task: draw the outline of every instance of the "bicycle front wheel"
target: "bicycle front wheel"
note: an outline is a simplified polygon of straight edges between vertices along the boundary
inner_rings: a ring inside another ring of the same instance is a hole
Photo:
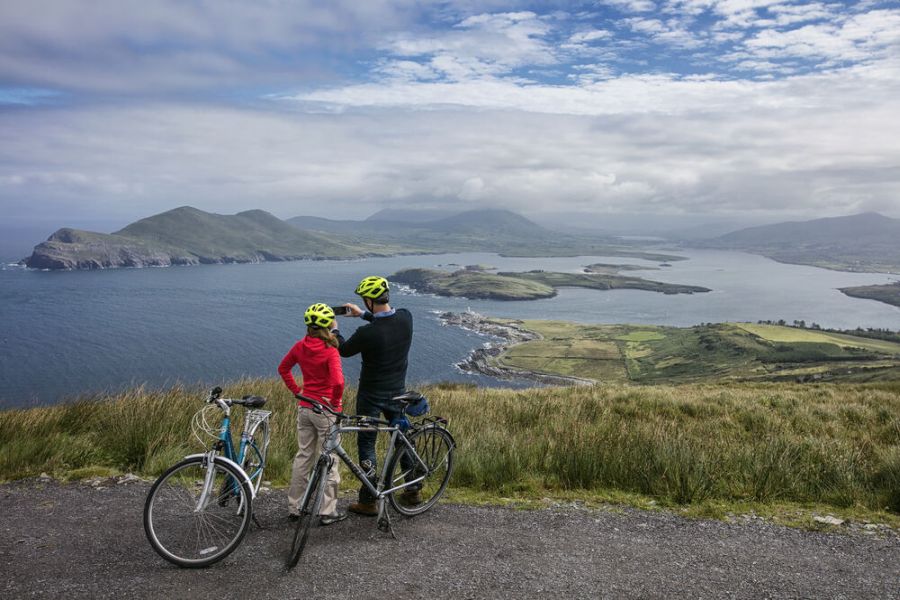
[[[424,476],[423,480],[419,483],[387,496],[391,505],[398,513],[408,516],[414,516],[425,512],[437,502],[446,489],[454,467],[454,457],[455,443],[450,433],[441,427],[429,426],[412,433],[408,439],[415,449],[414,453],[405,445],[395,453],[388,468],[389,486],[395,487]],[[428,469],[423,469],[415,454],[416,453]],[[420,485],[418,499],[413,492]]]
[[[168,561],[181,567],[194,568],[207,566],[221,560],[236,549],[248,529],[251,517],[252,492],[248,484],[236,468],[224,462],[210,462],[201,457],[194,457],[176,464],[160,476],[150,489],[144,508],[144,527],[148,540],[155,551]]]
[[[291,546],[286,566],[288,570],[293,569],[298,563],[306,544],[312,524],[318,517],[319,508],[324,494],[329,464],[325,457],[320,457],[310,477],[306,494],[300,510],[299,515],[293,535]]]

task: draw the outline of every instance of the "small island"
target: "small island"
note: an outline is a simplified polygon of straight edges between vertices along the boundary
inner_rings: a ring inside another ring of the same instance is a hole
[[[454,272],[441,271],[433,269],[414,268],[402,270],[389,277],[391,281],[407,285],[419,292],[435,294],[441,296],[464,297],[472,299],[509,300],[530,300],[553,297],[558,292],[552,287],[542,283],[520,278],[462,269]]]
[[[618,274],[619,272],[626,271],[649,270],[659,270],[659,267],[626,264],[595,263],[584,267],[584,272],[586,273],[612,275]]]
[[[495,274],[463,269],[453,272],[431,269],[413,268],[399,271],[389,278],[393,281],[407,285],[417,291],[444,296],[464,297],[474,299],[509,300],[530,300],[554,297],[559,287],[578,287],[601,290],[624,289],[634,289],[671,294],[687,294],[709,292],[708,288],[659,282],[633,277],[600,274],[547,272],[538,270],[527,272],[502,272]]]

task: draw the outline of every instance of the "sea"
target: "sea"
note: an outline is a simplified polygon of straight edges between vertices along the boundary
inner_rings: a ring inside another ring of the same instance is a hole
[[[578,272],[591,263],[636,264],[648,269],[624,273],[665,282],[700,285],[713,290],[707,293],[680,296],[633,290],[600,291],[567,287],[552,299],[513,302],[438,297],[395,286],[391,304],[412,310],[415,326],[408,380],[411,388],[430,382],[463,382],[486,386],[526,385],[463,372],[456,365],[474,349],[492,341],[482,335],[441,324],[440,312],[470,310],[496,317],[566,320],[584,323],[621,323],[683,326],[722,321],[799,320],[834,328],[874,327],[900,329],[900,308],[869,300],[851,298],[838,291],[839,287],[888,283],[898,279],[895,275],[841,272],[779,263],[760,256],[735,251],[669,250],[689,259],[662,266],[657,262],[621,257],[511,258],[485,253],[403,256],[343,261],[308,261],[89,271],[47,272],[24,269],[9,261],[0,268],[0,408],[49,405],[139,385],[154,388],[180,383],[213,386],[248,376],[277,377],[277,364],[304,331],[302,312],[313,302],[336,304],[359,301],[352,293],[361,277],[390,274],[407,267],[450,268],[478,264],[510,271],[542,270]],[[359,357],[344,359],[345,375],[351,384],[358,378]],[[361,321],[339,316],[343,335],[350,336]]]

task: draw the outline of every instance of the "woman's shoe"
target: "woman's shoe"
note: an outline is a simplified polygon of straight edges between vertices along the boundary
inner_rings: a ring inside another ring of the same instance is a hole
[[[324,515],[320,516],[319,523],[323,526],[327,526],[344,520],[349,516],[345,513],[336,513],[332,515]]]

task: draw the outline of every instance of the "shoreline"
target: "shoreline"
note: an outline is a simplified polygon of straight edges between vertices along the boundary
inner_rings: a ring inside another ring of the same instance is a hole
[[[487,342],[482,347],[473,349],[464,360],[454,365],[466,373],[483,375],[503,380],[520,380],[549,385],[567,385],[590,386],[597,384],[594,380],[560,375],[554,375],[499,365],[496,359],[512,346],[529,341],[543,339],[541,335],[520,326],[521,321],[511,321],[507,323],[500,323],[488,317],[472,311],[467,311],[462,313],[444,312],[438,315],[442,325],[458,327],[481,335],[499,338],[500,342]]]

